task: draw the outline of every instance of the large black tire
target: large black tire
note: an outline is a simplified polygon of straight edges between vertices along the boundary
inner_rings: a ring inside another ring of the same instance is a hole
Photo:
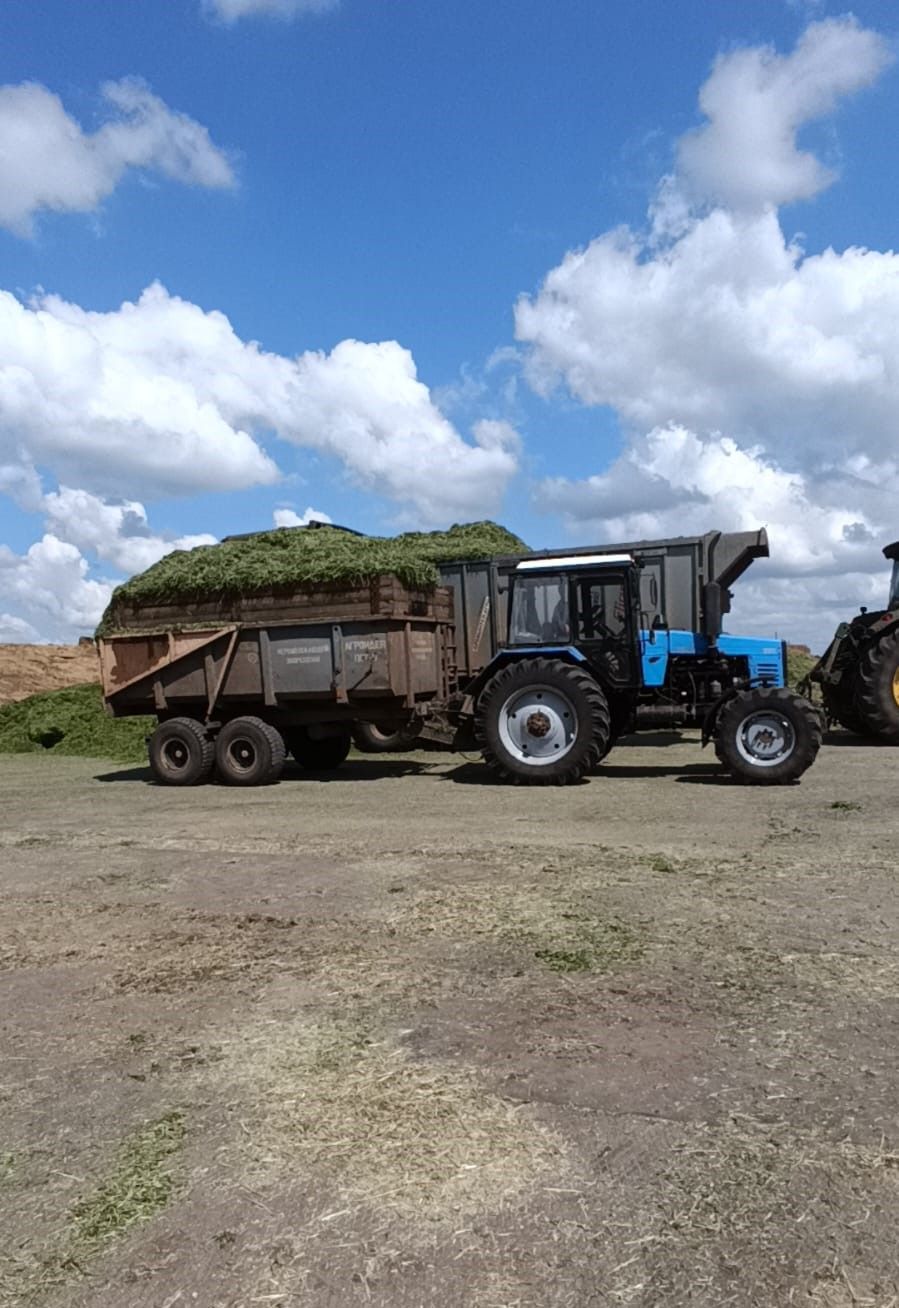
[[[247,716],[234,719],[223,726],[216,740],[215,759],[218,776],[226,784],[237,786],[251,786],[272,784],[279,779],[287,756],[283,737],[274,727],[258,718]]]
[[[873,735],[887,743],[899,744],[899,630],[893,630],[866,650],[860,661],[856,678],[856,705],[859,717],[867,730],[866,734]]]
[[[165,721],[159,725],[150,737],[148,751],[150,767],[156,779],[163,784],[181,786],[198,785],[208,778],[212,769],[215,751],[214,746],[203,724],[195,719],[179,717]]]
[[[768,785],[785,784],[797,780],[814,762],[821,744],[822,724],[820,714],[807,700],[784,688],[762,688],[741,692],[723,706],[717,721],[715,745],[718,758],[736,779],[749,784]]]
[[[415,748],[415,741],[421,728],[405,728],[394,730],[385,729],[373,723],[357,722],[352,729],[352,740],[361,752],[374,754],[404,752]]]
[[[843,691],[841,682],[839,688],[825,684],[822,688],[822,696],[825,709],[829,717],[835,720],[850,733],[866,737],[872,733],[865,724],[855,705],[854,696]]]
[[[352,741],[349,729],[336,734],[319,739],[311,739],[303,728],[294,728],[287,734],[287,745],[296,762],[304,769],[312,771],[324,771],[336,769],[346,760],[351,747]]]
[[[476,738],[486,764],[502,778],[519,784],[565,784],[577,782],[594,769],[608,750],[610,724],[608,704],[601,688],[588,673],[559,659],[537,658],[508,664],[487,683],[478,700],[475,723]]]

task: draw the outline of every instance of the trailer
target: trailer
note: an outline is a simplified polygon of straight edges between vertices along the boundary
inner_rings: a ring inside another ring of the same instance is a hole
[[[194,785],[213,774],[236,786],[277,780],[289,751],[302,767],[320,769],[341,764],[360,725],[408,739],[418,734],[456,748],[480,748],[486,762],[507,781],[557,784],[578,780],[596,767],[620,735],[654,726],[698,725],[728,770],[739,779],[766,784],[795,780],[812,763],[821,740],[820,719],[810,704],[785,688],[785,647],[777,641],[729,636],[721,631],[733,584],[754,559],[769,553],[764,530],[637,542],[443,564],[438,585],[430,590],[411,590],[390,574],[354,587],[311,587],[183,605],[125,606],[117,614],[117,633],[98,639],[104,698],[112,715],[155,714],[158,724],[149,741],[150,764],[160,782]]]

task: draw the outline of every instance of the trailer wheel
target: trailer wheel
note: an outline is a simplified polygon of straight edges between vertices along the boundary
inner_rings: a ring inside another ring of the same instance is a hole
[[[796,780],[815,760],[822,738],[821,720],[817,711],[807,700],[784,688],[762,688],[742,692],[723,706],[718,718],[715,745],[718,758],[738,780],[751,784],[783,784]]]
[[[377,724],[365,722],[356,722],[352,729],[352,740],[361,752],[374,754],[404,752],[415,747],[414,743],[420,731],[420,725],[416,728],[403,728],[396,730],[385,729]]]
[[[607,751],[610,732],[609,710],[604,693],[589,674],[560,660],[537,658],[507,665],[488,682],[478,701],[475,725],[476,737],[487,766],[510,782],[532,784],[564,784],[578,781],[595,767]]]
[[[352,740],[349,730],[319,739],[311,739],[303,728],[291,730],[287,738],[287,745],[296,762],[304,769],[312,771],[326,771],[336,769],[345,761],[351,748]]]
[[[899,743],[899,629],[891,632],[870,647],[861,658],[857,673],[857,705],[859,716],[867,728],[866,734],[875,735],[885,742]]]
[[[210,776],[216,751],[202,723],[192,718],[178,717],[162,722],[151,735],[148,746],[149,763],[155,778],[163,784],[183,786],[198,785]]]
[[[283,737],[274,727],[258,718],[249,716],[234,719],[223,726],[216,740],[215,753],[216,769],[221,780],[227,784],[238,786],[251,786],[271,784],[277,781],[283,769],[286,753]]]

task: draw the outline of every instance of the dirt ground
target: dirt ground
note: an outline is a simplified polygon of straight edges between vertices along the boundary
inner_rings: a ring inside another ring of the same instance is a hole
[[[0,843],[0,1303],[49,1308],[247,1308],[251,1305],[518,1308],[684,1305],[834,1308],[899,1305],[899,1094],[898,753],[834,737],[800,785],[768,791],[729,784],[694,740],[671,737],[615,749],[599,776],[571,789],[522,789],[492,784],[479,764],[440,754],[352,759],[332,778],[292,772],[269,790],[161,789],[143,769],[43,756],[0,757],[4,820]]]
[[[99,667],[97,654],[93,642],[82,645],[48,645],[0,644],[0,705],[25,698],[30,695],[99,680]]]

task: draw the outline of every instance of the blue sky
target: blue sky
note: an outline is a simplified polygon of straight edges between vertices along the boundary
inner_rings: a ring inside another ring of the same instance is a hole
[[[69,639],[89,629],[113,582],[173,547],[315,512],[376,533],[492,515],[538,546],[767,524],[776,556],[738,598],[739,625],[817,641],[859,600],[875,604],[886,581],[879,546],[898,535],[894,387],[899,388],[899,277],[893,257],[899,178],[894,149],[899,73],[893,63],[895,5],[813,3],[644,0],[620,7],[578,0],[438,4],[365,0],[144,0],[143,4],[6,1],[0,8],[0,395],[0,639]]]

